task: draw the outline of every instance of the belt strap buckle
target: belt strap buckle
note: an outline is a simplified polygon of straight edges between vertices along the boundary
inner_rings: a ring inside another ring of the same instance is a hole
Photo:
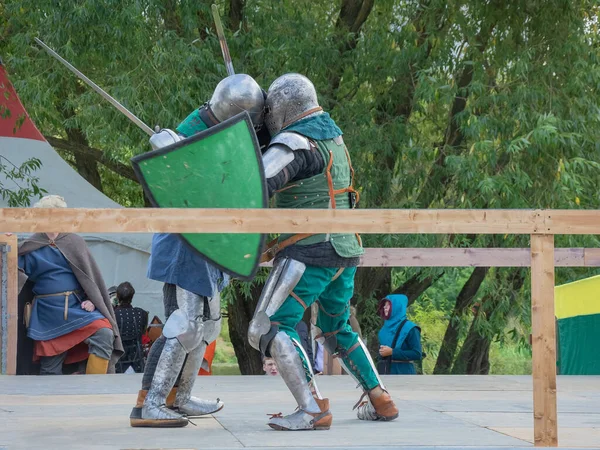
[[[279,245],[280,244],[276,243],[270,247],[267,248],[263,253],[261,257],[261,262],[268,262],[274,259],[274,258],[279,251]]]

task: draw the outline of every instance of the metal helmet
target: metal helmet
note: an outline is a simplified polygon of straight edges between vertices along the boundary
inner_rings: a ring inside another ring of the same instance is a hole
[[[246,74],[236,74],[225,78],[217,85],[208,105],[216,118],[221,122],[234,116],[243,111],[248,111],[255,128],[261,128],[264,118],[264,95],[262,90],[258,83],[250,76]]]
[[[279,77],[272,83],[267,92],[265,123],[272,137],[292,123],[313,114],[320,113],[321,109],[319,106],[316,91],[312,82],[306,77],[300,74],[294,73],[290,73]]]

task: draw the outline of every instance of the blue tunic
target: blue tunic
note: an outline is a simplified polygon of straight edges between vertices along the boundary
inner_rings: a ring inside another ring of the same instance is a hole
[[[226,287],[229,281],[229,276],[210,264],[189,248],[177,234],[154,234],[152,242],[151,255],[148,265],[148,278],[161,282],[177,285],[181,288],[201,296],[212,297]],[[203,131],[208,128],[201,118],[198,110],[194,110],[177,128],[177,131],[186,137]]]
[[[201,296],[212,297],[219,292],[228,284],[229,276],[207,262],[192,250],[175,234],[154,234],[152,242],[151,256],[148,265],[148,278],[165,283],[173,284]]]
[[[399,335],[392,352],[391,374],[416,374],[416,370],[412,361],[417,361],[422,359],[422,352],[419,327],[411,321],[406,321]],[[408,302],[408,298],[404,295],[389,295],[383,300],[388,300],[391,304],[390,317],[385,322],[378,334],[380,345],[391,347],[396,333],[400,325],[406,318],[406,313]]]
[[[28,332],[28,337],[40,341],[47,341],[69,333],[104,317],[99,311],[88,312],[81,308],[81,302],[86,299],[85,293],[76,278],[68,262],[58,248],[47,245],[25,255],[19,256],[19,267],[34,284],[33,291],[35,296],[52,294],[69,291],[77,291],[68,297],[68,305],[67,320],[64,319],[65,307],[65,295],[59,295],[34,299]]]

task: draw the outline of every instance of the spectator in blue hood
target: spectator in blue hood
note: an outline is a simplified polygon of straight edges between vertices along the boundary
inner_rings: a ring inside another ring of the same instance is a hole
[[[384,298],[378,306],[378,313],[384,320],[384,324],[378,334],[380,346],[379,353],[381,363],[377,366],[385,366],[388,374],[416,374],[414,362],[422,359],[420,328],[406,318],[408,299],[405,295],[397,294],[391,294]]]

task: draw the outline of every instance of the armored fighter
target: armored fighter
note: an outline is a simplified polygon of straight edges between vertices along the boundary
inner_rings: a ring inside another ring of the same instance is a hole
[[[156,234],[153,239],[148,271],[149,278],[163,283],[165,314],[168,318],[165,324],[162,335],[153,345],[148,358],[137,402],[130,415],[130,424],[134,427],[181,427],[187,425],[189,418],[215,413],[224,406],[220,400],[203,400],[191,396],[192,389],[202,363],[206,348],[219,334],[221,327],[220,304],[220,292],[228,283],[228,275],[195,252],[178,234]],[[223,79],[217,86],[209,102],[193,112],[174,130],[164,129],[152,136],[150,142],[153,149],[157,150],[176,143],[187,137],[195,135],[234,116],[247,111],[255,127],[260,128],[263,122],[264,92],[253,78],[244,74],[236,74]]]
[[[298,404],[298,411],[286,416],[277,413],[267,424],[277,430],[329,429],[332,422],[328,399],[321,397],[316,381],[295,329],[305,310],[315,302],[319,304],[318,326],[321,332],[318,337],[329,352],[340,358],[343,366],[365,391],[358,404],[358,419],[388,421],[397,418],[398,410],[379,377],[366,347],[348,323],[350,300],[353,294],[356,267],[363,250],[358,234],[284,234],[271,243],[265,259],[275,258],[274,265],[265,285],[249,328],[248,337],[252,346],[275,360],[279,371]],[[292,208],[349,209],[355,206],[359,196],[353,186],[354,170],[340,130],[328,114],[319,106],[314,85],[307,77],[297,74],[287,74],[276,79],[268,89],[265,112],[265,123],[272,137],[263,161],[269,196],[275,196],[277,208]]]
[[[213,5],[216,27],[229,76],[218,84],[209,102],[193,112],[174,131],[165,129],[155,132],[111,96],[39,39],[35,41],[149,135],[153,151],[132,158],[134,170],[153,206],[199,208],[213,207],[264,208],[267,202],[258,135],[268,142],[268,132],[263,127],[265,93],[251,76],[234,73],[217,8]],[[209,234],[156,234],[153,239],[148,271],[149,278],[163,282],[164,305],[167,318],[162,335],[154,344],[150,353],[136,404],[131,413],[130,424],[135,427],[181,427],[187,425],[189,418],[217,412],[224,406],[220,400],[203,400],[191,396],[192,389],[203,360],[205,349],[219,334],[221,325],[219,292],[228,284],[228,273],[249,281],[256,272],[265,236],[256,233],[239,235]]]

